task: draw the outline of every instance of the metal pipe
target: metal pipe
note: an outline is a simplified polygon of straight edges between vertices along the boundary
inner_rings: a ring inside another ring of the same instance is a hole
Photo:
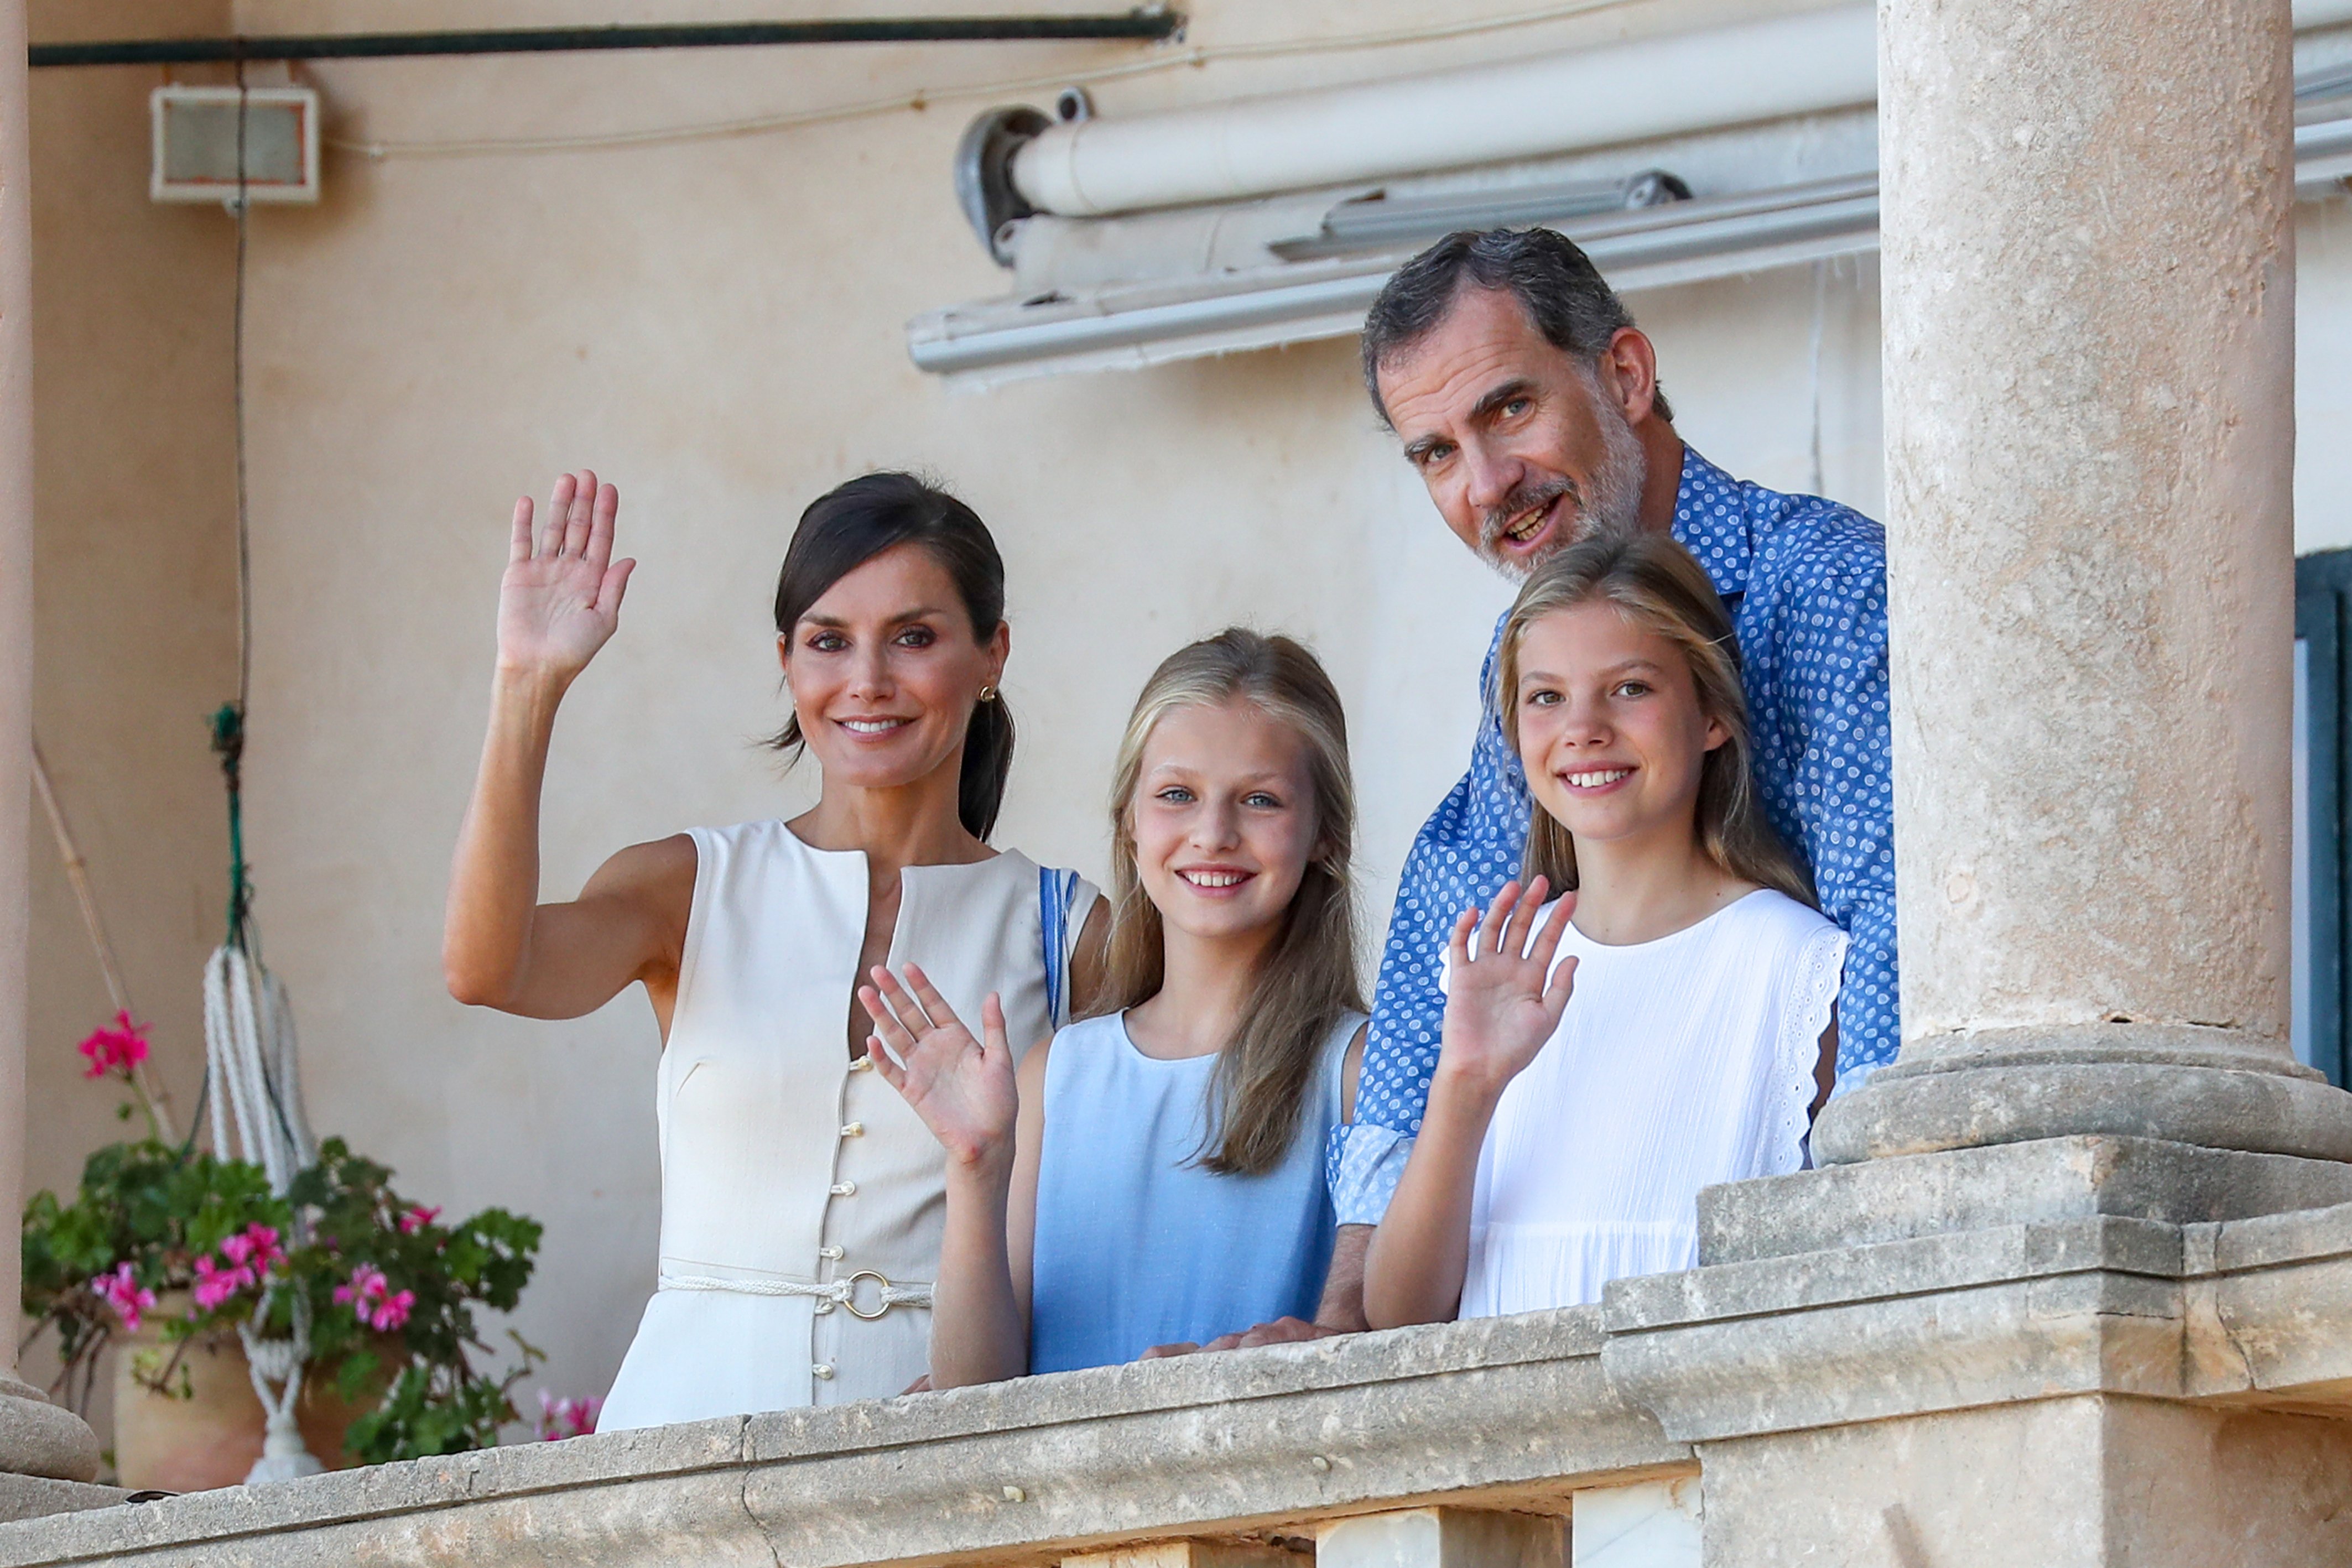
[[[1652,37],[1593,48],[1517,57],[1476,67],[1049,126],[1012,152],[1010,183],[1031,210],[1068,216],[1091,216],[1201,204],[1476,165],[1866,104],[1876,95],[1875,11],[1868,5],[1846,5],[1732,26]]]
[[[1183,14],[1155,4],[1119,14],[898,18],[690,25],[658,25],[394,33],[170,38],[30,45],[27,60],[32,67],[181,64],[341,58],[374,58],[611,50],[862,43],[1104,40],[1160,41],[1174,36],[1184,25]]]
[[[1491,163],[1868,104],[1876,100],[1877,22],[1874,5],[1856,3],[1572,51],[1513,56],[1484,66],[1045,126],[1004,150],[1004,179],[1019,205],[989,214],[999,221],[1028,212],[1088,217],[1210,203]],[[2305,31],[2352,22],[2352,0],[2293,0],[2294,26]]]

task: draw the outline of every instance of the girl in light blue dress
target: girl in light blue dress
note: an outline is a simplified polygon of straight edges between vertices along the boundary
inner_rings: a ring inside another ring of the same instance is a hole
[[[947,1149],[947,1216],[933,1312],[930,1385],[940,1388],[1112,1363],[1256,1329],[1250,1339],[1305,1338],[1360,1324],[1320,1321],[1335,1225],[1321,1170],[1327,1135],[1349,1113],[1363,1040],[1349,876],[1354,810],[1341,703],[1314,655],[1288,639],[1234,629],[1180,651],[1156,671],[1139,699],[1119,752],[1112,808],[1116,859],[1106,1012],[1066,1027],[1014,1064],[997,998],[987,998],[976,1040],[917,967],[876,970],[862,998],[877,1028],[869,1055]]]

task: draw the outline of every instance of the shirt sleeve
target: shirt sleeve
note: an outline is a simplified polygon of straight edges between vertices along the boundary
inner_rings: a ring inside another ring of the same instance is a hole
[[[1899,1046],[1885,583],[1883,549],[1853,541],[1845,549],[1823,552],[1801,572],[1782,603],[1778,640],[1782,675],[1780,721],[1788,734],[1797,770],[1795,800],[1801,848],[1811,866],[1822,911],[1849,936],[1839,1008],[1838,1093],[1860,1085],[1872,1070],[1893,1061]]]

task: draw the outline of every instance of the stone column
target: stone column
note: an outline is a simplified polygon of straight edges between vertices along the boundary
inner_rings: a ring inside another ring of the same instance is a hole
[[[2294,266],[2289,0],[1884,0],[1881,105],[1887,498],[1904,1048],[1898,1063],[1824,1113],[1813,1146],[1826,1163],[2074,1134],[2132,1134],[2219,1149],[2352,1159],[2352,1100],[2293,1062],[2288,1040]]]
[[[1829,1168],[1709,1189],[1699,1200],[1699,1270],[1611,1283],[1603,1370],[1700,1458],[1710,1567],[2002,1562],[2064,1568],[2280,1568],[2352,1561],[2352,1426],[2284,1393],[2264,1345],[2334,1339],[2352,1296],[2302,1239],[2352,1225],[2352,1098],[2294,1062],[2287,1039],[2293,404],[2290,0],[1881,0],[1880,128],[1896,836],[1906,1040],[1897,1062],[1823,1112],[1811,1145]],[[2264,1292],[2276,1319],[2221,1301]]]
[[[0,1207],[13,1227],[22,1206],[26,1077],[27,886],[32,642],[33,493],[31,269],[26,13],[23,0],[0,0]],[[0,1318],[9,1328],[0,1345],[0,1513],[25,1509],[6,1478],[26,1476],[86,1482],[98,1471],[99,1446],[89,1427],[71,1413],[50,1405],[15,1375],[20,1252],[12,1235],[0,1251]]]

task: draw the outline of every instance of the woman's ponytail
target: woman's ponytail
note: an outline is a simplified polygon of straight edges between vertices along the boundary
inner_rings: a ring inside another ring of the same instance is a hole
[[[975,705],[966,733],[960,776],[959,812],[963,827],[975,837],[986,841],[992,832],[1007,786],[1014,754],[1015,727],[1002,693],[993,693]]]

